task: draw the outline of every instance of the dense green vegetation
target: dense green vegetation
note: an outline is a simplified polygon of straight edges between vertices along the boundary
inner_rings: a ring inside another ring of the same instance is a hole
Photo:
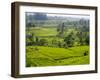
[[[47,16],[46,14],[42,13],[33,13],[33,16],[31,12],[31,15],[26,15],[26,65],[27,67],[38,66],[50,66],[67,65],[74,65],[85,64],[89,64],[89,19],[81,18],[62,17],[58,16]]]
[[[89,52],[89,48],[90,47],[86,46],[72,47],[67,49],[63,48],[54,48],[50,47],[36,46],[35,47],[31,46],[27,46],[26,49],[27,54],[26,55],[26,61],[27,65],[26,65],[27,67],[38,66],[50,66],[65,65],[73,65],[78,64],[76,65],[81,64],[89,64],[89,54],[88,50]]]

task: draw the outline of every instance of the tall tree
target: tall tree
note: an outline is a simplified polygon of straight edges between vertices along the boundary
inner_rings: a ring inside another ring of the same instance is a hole
[[[68,47],[72,47],[74,43],[74,38],[73,34],[75,33],[71,32],[68,36],[65,37],[64,41]]]

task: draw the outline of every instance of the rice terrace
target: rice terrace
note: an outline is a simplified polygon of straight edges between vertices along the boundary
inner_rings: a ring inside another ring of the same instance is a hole
[[[89,54],[89,20],[90,22],[89,17],[88,15],[71,15],[63,14],[49,13],[31,12],[27,12],[25,13],[26,21],[26,57],[26,67],[39,67],[52,66],[56,66],[73,65],[82,65],[89,64],[90,55]]]

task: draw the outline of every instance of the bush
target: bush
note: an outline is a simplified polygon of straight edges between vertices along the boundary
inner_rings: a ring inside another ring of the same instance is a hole
[[[40,39],[39,44],[41,46],[46,46],[48,42],[46,39]]]
[[[68,47],[72,47],[74,44],[74,39],[73,32],[71,33],[67,36],[64,38],[64,42],[66,43]]]

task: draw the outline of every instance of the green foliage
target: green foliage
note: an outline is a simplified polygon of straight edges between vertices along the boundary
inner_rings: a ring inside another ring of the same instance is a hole
[[[46,39],[40,39],[39,44],[41,46],[46,46],[48,42],[47,41]]]
[[[26,34],[28,34],[31,36],[27,37],[26,38],[26,42],[29,46],[34,45],[39,45],[44,46],[44,43],[45,41],[46,43],[45,47],[46,46],[57,47],[65,47],[65,48],[74,46],[85,45],[89,45],[89,32],[82,32],[76,29],[77,28],[73,29],[69,28],[71,29],[66,28],[68,29],[65,28],[62,36],[58,36],[59,34],[56,30],[56,28],[54,27],[49,28],[51,27],[33,27],[35,28],[30,28],[30,30],[27,30],[26,28]],[[41,41],[39,40],[44,39]]]
[[[27,15],[26,22],[26,65],[27,67],[44,66],[49,66],[66,65],[74,65],[85,64],[89,64],[89,20],[82,19],[72,20],[70,18],[69,22],[68,20],[64,18],[64,21],[63,18],[58,20],[58,18],[56,17],[52,17],[55,19],[53,20],[45,15],[47,14],[35,13],[31,17]],[[27,20],[31,21],[29,24]]]
[[[89,35],[87,35],[85,39],[86,44],[89,45]]]
[[[89,45],[89,33],[87,32],[77,32],[77,36],[79,39],[80,45]]]
[[[66,44],[67,45],[69,46],[67,47],[72,47],[74,43],[74,35],[72,31],[67,37],[66,36],[64,40]]]
[[[36,35],[35,39],[36,37],[36,43],[40,42],[39,41],[39,39]]]
[[[65,49],[66,48],[54,48],[50,47],[36,46],[27,46],[26,49],[26,66],[28,67],[43,66],[55,66],[59,65],[57,66],[66,65],[76,65],[85,64],[89,64],[89,47],[87,46],[73,47]],[[87,54],[88,55],[84,55],[85,51]]]

